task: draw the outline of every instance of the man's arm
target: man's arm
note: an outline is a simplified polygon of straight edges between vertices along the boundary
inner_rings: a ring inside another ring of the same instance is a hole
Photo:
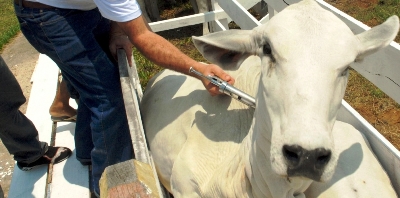
[[[206,75],[214,75],[226,81],[230,84],[234,84],[234,78],[229,75],[219,67],[215,65],[199,63],[186,55],[168,41],[167,40],[151,31],[149,26],[142,17],[126,22],[117,22],[118,27],[113,26],[113,31],[122,31],[126,34],[133,45],[145,56],[150,60],[160,66],[186,74],[197,78],[201,80],[208,91],[213,95],[219,94],[218,87],[212,85],[209,81],[199,77],[189,72],[190,67],[192,67],[196,70]]]

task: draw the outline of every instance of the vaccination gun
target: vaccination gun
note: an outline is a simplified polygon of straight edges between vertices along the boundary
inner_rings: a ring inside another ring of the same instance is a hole
[[[211,75],[206,76],[191,67],[190,66],[189,72],[197,75],[201,77],[205,78],[218,87],[219,87],[219,92],[223,93],[247,105],[253,108],[255,108],[255,99],[251,96],[236,88],[219,78],[215,76],[211,76]]]

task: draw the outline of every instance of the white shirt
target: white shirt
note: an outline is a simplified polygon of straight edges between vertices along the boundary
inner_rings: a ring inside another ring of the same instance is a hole
[[[86,10],[90,10],[98,7],[101,13],[104,17],[117,22],[124,22],[132,20],[140,16],[142,12],[141,11],[139,5],[136,0],[29,0],[27,1],[37,2],[59,8],[68,9]]]

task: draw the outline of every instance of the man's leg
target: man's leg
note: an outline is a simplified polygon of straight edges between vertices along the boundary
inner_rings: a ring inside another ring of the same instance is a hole
[[[0,56],[0,137],[11,155],[12,153],[16,161],[29,163],[34,161],[41,157],[45,152],[47,145],[41,145],[38,139],[38,133],[32,122],[23,114],[19,110],[19,108],[26,100],[17,81],[2,58]]]
[[[61,78],[61,82],[59,84],[57,88],[56,94],[52,104],[50,107],[49,112],[51,116],[51,119],[55,122],[74,122],[76,121],[76,117],[77,111],[73,108],[70,106],[69,101],[71,97],[69,92],[67,88],[67,85],[64,78]]]
[[[0,138],[10,154],[13,154],[19,168],[23,170],[29,170],[34,167],[47,164],[60,162],[68,158],[72,153],[70,149],[63,147],[55,147],[49,146],[44,142],[40,142],[38,139],[38,133],[32,122],[23,114],[19,110],[19,108],[26,100],[17,81],[2,58],[0,56]]]
[[[97,41],[103,38],[104,42],[108,42],[109,23],[101,15],[97,9],[88,11],[66,10],[62,9],[48,10],[20,9],[17,5],[15,11],[21,25],[21,30],[30,42],[38,51],[47,55],[60,67],[64,76],[78,92],[80,96],[75,134],[75,139],[77,158],[84,159],[91,155],[94,192],[99,193],[99,180],[104,169],[108,166],[131,159],[133,156],[133,152],[119,78],[118,68],[112,62],[107,54]],[[93,144],[87,144],[91,139]],[[103,29],[98,28],[100,25]]]

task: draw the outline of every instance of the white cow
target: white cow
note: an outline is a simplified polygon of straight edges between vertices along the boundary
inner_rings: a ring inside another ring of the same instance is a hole
[[[236,87],[256,97],[256,109],[254,110],[226,96],[211,97],[198,80],[169,70],[164,71],[151,80],[146,89],[141,106],[145,130],[160,180],[167,189],[176,197],[305,197],[304,193],[313,181],[343,184],[348,178],[332,182],[331,178],[351,177],[346,171],[341,172],[335,167],[342,164],[344,149],[338,146],[344,132],[354,136],[357,132],[342,124],[335,125],[337,112],[341,104],[348,78],[348,69],[350,64],[388,45],[395,37],[399,28],[399,19],[395,16],[390,18],[383,24],[356,36],[340,19],[323,9],[314,0],[305,0],[287,8],[275,16],[267,23],[252,30],[232,30],[210,34],[202,37],[194,37],[194,42],[199,51],[210,61],[221,66],[236,78]],[[380,176],[375,180],[367,180],[373,184],[381,182],[385,183],[381,190],[390,194],[393,190],[384,170],[373,170]],[[318,195],[331,189],[313,184],[309,194]],[[367,159],[374,158],[372,153],[364,145],[362,153]],[[366,144],[359,138],[343,145]],[[369,190],[359,186],[356,190]],[[364,164],[359,168],[370,168]],[[376,160],[368,160],[377,164]]]

